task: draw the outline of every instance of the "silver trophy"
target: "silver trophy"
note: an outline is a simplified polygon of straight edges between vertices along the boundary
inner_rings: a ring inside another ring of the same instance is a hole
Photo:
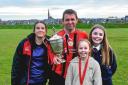
[[[64,62],[66,61],[63,59],[62,59],[63,45],[63,38],[60,36],[56,34],[54,36],[49,39],[51,46],[53,51],[57,56],[58,57],[63,60],[61,61]]]
[[[63,59],[62,59],[63,45],[63,38],[61,36],[57,35],[55,30],[54,25],[52,29],[54,33],[54,35],[49,39],[51,46],[51,47],[53,51],[57,56],[58,57],[62,60],[62,63],[66,61]]]

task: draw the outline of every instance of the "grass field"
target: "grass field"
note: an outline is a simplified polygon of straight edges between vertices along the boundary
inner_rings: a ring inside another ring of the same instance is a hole
[[[17,45],[20,41],[21,40],[31,32],[31,29],[0,29],[0,85],[11,85],[10,82],[11,79],[10,78],[11,67],[14,51],[15,53],[15,47],[16,49]],[[114,85],[128,85],[128,28],[115,28],[117,29],[113,28],[115,29],[107,29],[107,33],[108,35],[109,41],[115,52],[117,56],[118,69],[117,70],[114,76],[113,77],[113,81]],[[84,29],[88,32],[89,32],[90,29]],[[51,32],[48,32],[48,34],[51,34]],[[84,30],[83,28],[82,30]]]

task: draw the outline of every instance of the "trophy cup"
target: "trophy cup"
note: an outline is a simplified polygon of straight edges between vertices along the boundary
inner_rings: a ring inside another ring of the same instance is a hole
[[[63,59],[62,58],[63,47],[63,38],[60,36],[56,34],[50,38],[49,41],[50,41],[51,47],[53,51],[57,56],[58,57],[63,60],[62,61],[62,63],[66,61]]]
[[[65,62],[65,59],[62,59],[63,45],[63,38],[61,36],[57,35],[54,25],[54,23],[52,23],[53,27],[52,26],[53,35],[49,40],[49,41],[51,45],[51,47],[53,51],[57,56],[58,57],[62,60],[62,63]]]

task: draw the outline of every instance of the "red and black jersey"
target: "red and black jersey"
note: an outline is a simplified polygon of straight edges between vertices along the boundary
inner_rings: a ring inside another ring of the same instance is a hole
[[[69,34],[66,33],[65,30],[62,30],[57,33],[58,35],[63,37],[63,39],[64,43],[63,41],[64,47],[63,51],[64,59],[67,61],[65,63],[59,64],[54,66],[53,69],[56,73],[64,77],[65,78],[66,77],[67,69],[71,60],[76,56],[76,46],[78,42],[82,39],[88,39],[88,36],[86,32],[78,30],[76,30],[73,32],[72,32]]]

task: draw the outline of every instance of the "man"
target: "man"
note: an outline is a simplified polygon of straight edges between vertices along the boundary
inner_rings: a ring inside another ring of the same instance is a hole
[[[54,64],[52,68],[53,71],[51,75],[52,75],[51,79],[50,81],[51,85],[65,85],[65,79],[67,71],[67,69],[71,60],[77,55],[76,48],[78,41],[82,39],[87,39],[88,37],[87,33],[85,32],[83,32],[77,29],[76,27],[77,21],[78,23],[78,18],[77,14],[74,10],[70,9],[68,9],[64,11],[62,21],[63,26],[64,26],[62,30],[61,30],[57,33],[58,35],[63,37],[64,45],[63,53],[63,57],[65,60],[64,64],[63,62],[62,64],[61,59],[55,56],[53,56],[55,57],[51,59]]]
[[[46,83],[48,76],[48,72],[47,74],[49,66],[48,64],[47,49],[46,45],[47,43],[47,39],[48,37],[46,36],[47,30],[46,25],[41,21],[37,21],[39,22],[35,23],[33,33],[31,33],[28,37],[21,41],[17,48],[15,53],[14,55],[12,67],[11,84],[12,85],[46,85]]]

